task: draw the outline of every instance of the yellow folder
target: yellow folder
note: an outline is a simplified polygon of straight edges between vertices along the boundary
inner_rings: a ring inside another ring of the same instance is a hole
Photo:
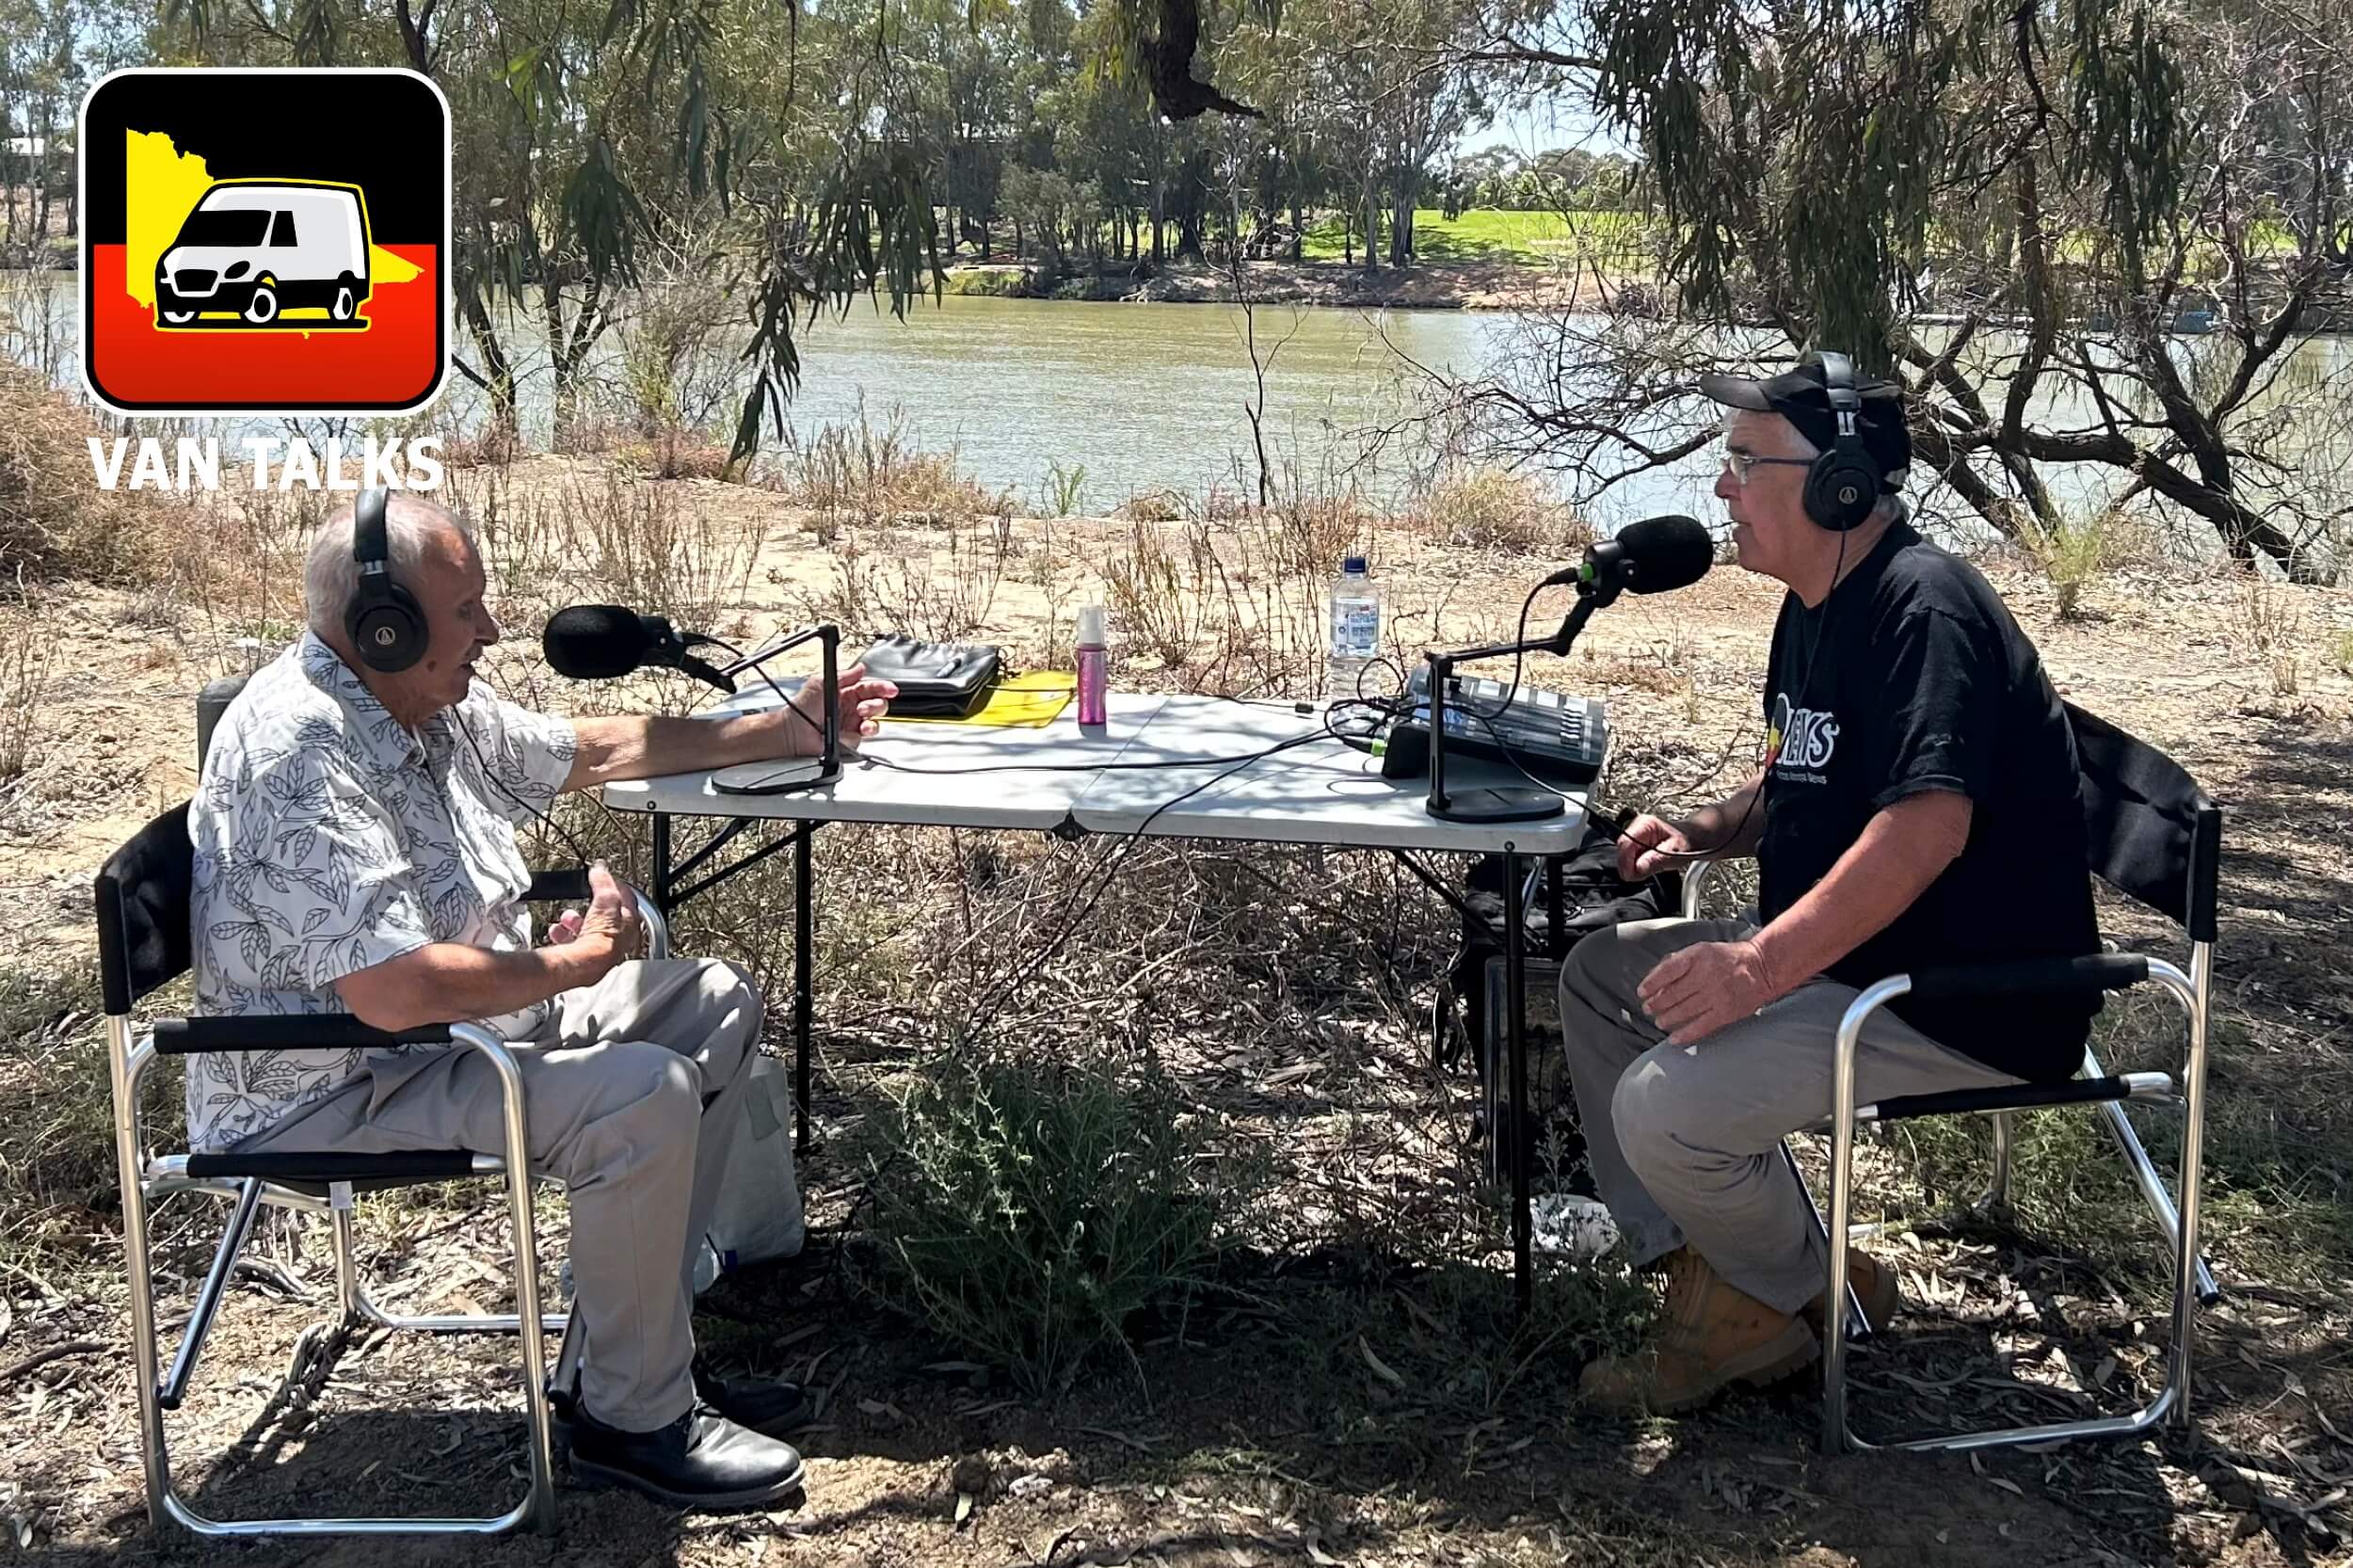
[[[887,714],[887,722],[893,724],[958,724],[998,727],[1042,728],[1051,723],[1075,696],[1076,676],[1070,672],[1040,671],[1007,677],[991,689],[984,702],[968,714],[959,717]]]

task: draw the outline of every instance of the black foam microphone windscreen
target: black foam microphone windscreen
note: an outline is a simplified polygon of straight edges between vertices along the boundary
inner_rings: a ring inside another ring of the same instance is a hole
[[[543,651],[552,668],[570,679],[611,679],[627,675],[642,667],[656,640],[640,615],[620,606],[583,604],[568,607],[552,617],[543,635]]]
[[[1622,549],[1625,565],[1624,584],[1630,591],[1642,594],[1677,590],[1697,581],[1710,569],[1714,557],[1715,544],[1705,525],[1685,515],[1666,515],[1635,522],[1617,535],[1614,542]]]

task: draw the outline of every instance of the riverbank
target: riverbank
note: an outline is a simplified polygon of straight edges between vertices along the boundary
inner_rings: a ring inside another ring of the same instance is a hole
[[[1372,271],[1342,262],[1255,261],[1242,264],[1239,282],[1229,267],[1202,262],[1112,264],[1102,268],[1070,271],[1039,261],[968,263],[948,268],[945,292],[956,296],[1105,302],[1232,304],[1245,297],[1254,305],[1430,310],[1520,310],[1548,306],[1598,310],[1623,309],[1624,291],[1637,290],[1647,305],[1652,286],[1647,278],[1510,260],[1470,259],[1430,262]]]

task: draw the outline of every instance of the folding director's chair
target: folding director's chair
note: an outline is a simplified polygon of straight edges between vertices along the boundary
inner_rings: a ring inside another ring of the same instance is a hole
[[[2060,1106],[2096,1107],[2173,1254],[2175,1278],[2166,1381],[2156,1395],[2134,1414],[1931,1436],[1885,1447],[1953,1451],[2142,1432],[2164,1424],[2189,1425],[2194,1306],[2217,1301],[2219,1292],[2197,1245],[2210,995],[2215,950],[2221,813],[2183,769],[2160,752],[2073,704],[2066,705],[2079,755],[2090,873],[2185,928],[2189,968],[2140,954],[2108,953],[2046,963],[1963,966],[1887,977],[1862,991],[1843,1017],[1837,1036],[1832,1106],[1819,1128],[1833,1136],[1831,1209],[1825,1231],[1830,1299],[1849,1302],[1849,1334],[1825,1336],[1822,1442],[1827,1452],[1878,1447],[1856,1436],[1848,1425],[1845,1374],[1848,1340],[1868,1336],[1849,1291],[1852,1144],[1856,1127],[1938,1115],[1983,1115],[1991,1118],[1993,1169],[1986,1204],[1998,1207],[2008,1199],[2013,1112]],[[2008,996],[2030,1005],[2035,1000],[2120,990],[2143,982],[2155,983],[2180,1002],[2187,1023],[2183,1071],[2109,1075],[2088,1045],[2080,1075],[2070,1081],[1900,1097],[1867,1105],[1854,1103],[1855,1061],[1860,1032],[1873,1012],[1900,997]],[[2127,1108],[2134,1104],[2177,1106],[2185,1114],[2176,1201],[2138,1138]],[[1697,915],[1712,866],[1700,866],[1686,881],[1684,914]]]

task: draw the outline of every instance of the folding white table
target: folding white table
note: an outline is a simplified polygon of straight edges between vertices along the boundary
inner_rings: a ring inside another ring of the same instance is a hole
[[[1587,797],[1565,790],[1566,810],[1548,820],[1503,824],[1444,821],[1425,811],[1426,780],[1384,778],[1378,760],[1330,735],[1322,706],[1201,696],[1112,694],[1104,726],[1079,726],[1073,705],[1048,726],[1032,728],[892,721],[844,760],[838,777],[815,784],[810,762],[666,776],[606,786],[604,801],[615,809],[649,815],[653,833],[653,901],[664,913],[788,845],[795,851],[794,1047],[797,1139],[805,1147],[810,1095],[813,927],[811,837],[822,823],[841,822],[1268,841],[1388,851],[1449,904],[1469,916],[1462,898],[1413,857],[1413,851],[1502,856],[1511,1128],[1524,1129],[1527,1102],[1523,860],[1571,854],[1585,839]],[[1524,1309],[1530,1299],[1529,1150],[1512,1160],[1517,1296]],[[724,846],[760,821],[792,823],[792,829],[718,869],[696,875]],[[1449,787],[1524,784],[1516,771],[1466,758],[1449,760]],[[722,819],[725,825],[682,862],[673,855],[673,822],[681,816]],[[775,706],[779,697],[763,686],[709,711],[712,716]],[[733,793],[721,786],[756,780],[765,774],[778,792]]]

